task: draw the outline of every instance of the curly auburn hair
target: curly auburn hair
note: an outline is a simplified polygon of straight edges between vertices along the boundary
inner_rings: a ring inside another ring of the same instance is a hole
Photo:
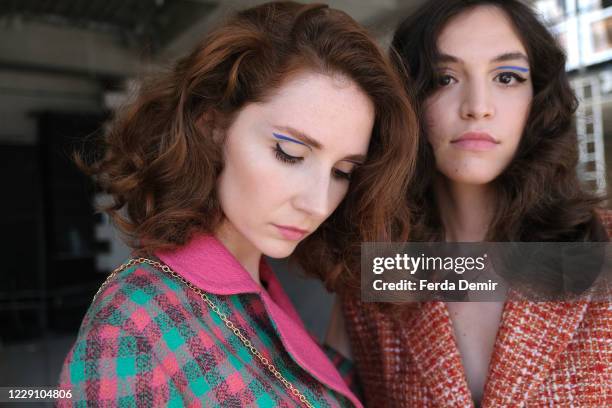
[[[577,105],[577,100],[569,83],[565,68],[566,57],[563,51],[549,32],[527,5],[517,0],[431,0],[400,24],[393,36],[391,52],[398,56],[399,68],[405,72],[405,86],[411,90],[415,108],[422,115],[424,101],[436,90],[436,64],[438,60],[437,39],[446,24],[454,17],[476,6],[486,5],[498,7],[508,16],[527,51],[533,86],[533,99],[524,131],[515,156],[507,168],[494,182],[497,200],[494,216],[485,239],[491,241],[598,241],[607,239],[595,211],[602,199],[585,191],[577,176],[578,155],[576,134],[573,120]],[[433,152],[427,141],[427,129],[421,124],[416,173],[409,189],[409,199],[413,213],[411,241],[442,241],[445,235],[433,190],[433,181],[437,172]]]
[[[339,207],[315,232],[298,245],[294,257],[307,273],[321,278],[330,290],[359,286],[359,275],[341,272],[335,265],[358,262],[360,241],[388,239],[406,239],[410,217],[405,197],[407,183],[413,172],[418,138],[416,118],[399,76],[392,64],[364,29],[345,13],[319,4],[302,5],[294,2],[271,2],[239,12],[208,34],[191,54],[177,62],[170,72],[159,75],[143,85],[136,99],[117,115],[106,138],[99,161],[82,165],[113,198],[113,204],[103,208],[137,251],[143,253],[183,246],[194,232],[213,233],[224,218],[216,192],[216,181],[223,168],[222,142],[212,135],[214,129],[227,129],[236,113],[247,104],[263,101],[291,75],[305,69],[327,74],[339,73],[354,81],[375,105],[375,120],[366,163],[353,173],[348,193]]]

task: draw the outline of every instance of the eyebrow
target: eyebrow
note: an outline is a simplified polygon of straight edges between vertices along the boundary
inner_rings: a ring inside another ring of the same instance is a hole
[[[323,145],[319,142],[313,138],[309,136],[303,132],[289,126],[273,126],[280,130],[290,134],[300,140],[294,139],[285,135],[279,133],[273,132],[273,136],[279,139],[288,141],[296,143],[317,149],[322,149]],[[366,156],[359,154],[355,154],[344,157],[341,161],[346,161],[351,162],[357,164],[362,164],[365,160]]]
[[[509,53],[505,53],[498,56],[493,59],[492,62],[500,62],[516,60],[522,60],[527,63],[529,62],[528,57],[522,53],[520,52],[511,52]]]
[[[522,60],[528,63],[529,61],[527,56],[521,52],[508,52],[499,55],[493,58],[490,62],[503,62],[517,60]],[[437,62],[442,63],[462,63],[463,60],[453,55],[441,53],[437,58]]]

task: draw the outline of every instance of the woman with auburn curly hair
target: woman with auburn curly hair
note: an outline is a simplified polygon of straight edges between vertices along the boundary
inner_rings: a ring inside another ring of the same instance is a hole
[[[113,196],[115,203],[106,209],[130,241],[138,256],[112,273],[98,292],[83,321],[77,340],[64,362],[60,387],[72,390],[72,398],[59,404],[163,406],[362,406],[328,358],[310,336],[262,256],[287,257],[298,247],[298,259],[306,271],[324,279],[328,287],[339,291],[359,284],[334,275],[324,276],[319,272],[341,262],[361,241],[405,231],[409,220],[404,197],[416,153],[416,121],[398,74],[364,29],[346,14],[323,5],[273,2],[239,12],[204,38],[193,53],[177,62],[172,71],[143,86],[138,96],[116,120],[106,139],[105,154],[88,168],[102,188]]]
[[[584,191],[577,177],[578,152],[573,117],[577,104],[566,75],[564,53],[526,4],[513,0],[431,0],[403,22],[395,33],[392,46],[407,73],[406,84],[415,93],[416,107],[423,119],[416,172],[409,190],[413,218],[410,241],[455,242],[503,241],[560,242],[608,241],[595,210],[599,200]],[[504,302],[477,303],[430,301],[393,315],[345,296],[344,309],[352,350],[364,388],[366,405],[380,407],[448,407],[569,406],[592,407],[612,406],[612,309],[610,302],[585,296],[575,302],[533,302],[510,289]]]

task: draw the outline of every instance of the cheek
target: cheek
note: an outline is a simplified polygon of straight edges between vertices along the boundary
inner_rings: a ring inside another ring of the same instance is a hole
[[[269,201],[274,199],[271,188],[275,183],[275,175],[270,163],[273,158],[262,157],[265,149],[258,149],[254,147],[241,145],[233,145],[226,148],[224,169],[219,181],[219,193],[222,207],[226,214],[231,213],[238,216],[251,214],[261,208],[265,198]]]
[[[501,128],[503,129],[507,129],[508,133],[507,135],[513,145],[517,146],[523,134],[530,110],[531,104],[531,94],[525,94],[521,95],[519,94],[512,98],[508,98],[504,99],[503,107],[503,115],[501,115],[501,119],[503,122]]]
[[[441,104],[439,98],[437,101],[427,104],[425,109],[424,116],[427,141],[431,144],[435,151],[441,143],[442,143],[447,129],[445,125],[446,114],[444,109],[441,109]]]
[[[326,218],[331,215],[340,204],[346,196],[349,188],[349,183],[342,180],[336,180],[332,179],[330,189],[331,189],[330,194],[330,208]]]

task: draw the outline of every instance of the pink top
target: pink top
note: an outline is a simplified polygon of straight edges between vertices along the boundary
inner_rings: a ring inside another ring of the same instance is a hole
[[[260,296],[268,314],[278,331],[279,336],[286,350],[297,363],[319,381],[347,398],[357,407],[361,408],[362,405],[357,398],[349,389],[334,366],[306,330],[300,318],[271,269],[262,257],[260,265],[260,279],[267,284],[267,290],[258,285],[249,274],[219,240],[212,236],[200,234],[196,236],[185,246],[170,252],[160,252],[156,254],[161,260],[187,280],[206,292],[221,295],[229,295],[255,293]]]

